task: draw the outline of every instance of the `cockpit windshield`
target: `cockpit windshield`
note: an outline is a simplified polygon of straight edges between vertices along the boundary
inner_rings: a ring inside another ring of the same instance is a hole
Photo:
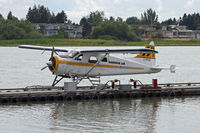
[[[66,56],[68,58],[72,58],[79,54],[79,52],[77,51],[71,50],[73,51],[69,51]]]

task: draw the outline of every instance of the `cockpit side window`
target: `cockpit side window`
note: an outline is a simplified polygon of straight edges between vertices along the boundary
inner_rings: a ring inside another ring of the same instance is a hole
[[[96,63],[98,61],[97,58],[98,57],[92,56],[91,56],[88,61],[90,63]]]
[[[69,51],[66,56],[68,58],[73,58],[80,53],[77,51]]]
[[[83,54],[80,54],[79,56],[74,59],[80,61],[81,61],[83,57]]]

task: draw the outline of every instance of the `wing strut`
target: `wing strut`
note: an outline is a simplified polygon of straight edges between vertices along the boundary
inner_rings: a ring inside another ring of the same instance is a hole
[[[90,70],[87,70],[89,71],[85,74],[86,78],[90,72],[101,62],[101,60],[105,58],[108,53],[106,53],[103,57],[94,64]]]

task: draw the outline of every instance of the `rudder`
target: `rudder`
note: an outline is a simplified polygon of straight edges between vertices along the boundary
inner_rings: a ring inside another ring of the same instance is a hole
[[[156,60],[156,58],[155,53],[142,53],[138,55],[135,57],[135,61],[136,60],[144,64],[152,66],[155,66]],[[151,49],[155,50],[155,46],[153,41],[151,41],[147,46],[146,44],[145,48],[150,49]]]

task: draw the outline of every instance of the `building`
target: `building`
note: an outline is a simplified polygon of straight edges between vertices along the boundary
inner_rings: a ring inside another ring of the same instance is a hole
[[[40,23],[36,23],[34,24],[33,24],[35,28],[35,30],[42,33],[46,36],[51,36],[56,35],[58,34],[58,30],[60,29],[64,29],[66,33],[67,32],[68,34],[70,39],[71,38],[81,38],[82,36],[82,26],[79,26],[66,23],[58,24],[54,24]]]
[[[157,34],[156,27],[155,25],[138,25],[137,29],[138,27],[138,29],[141,33],[141,37],[144,38],[150,38],[155,35],[156,32]]]
[[[193,38],[193,32],[192,30],[188,30],[187,27],[187,26],[171,25],[167,25],[169,26],[163,26],[162,29],[163,37],[166,38]]]
[[[189,30],[188,31],[187,26],[171,25],[165,26],[161,26],[163,27],[159,29],[155,27],[157,26],[155,25],[138,25],[131,29],[135,29],[139,30],[142,38],[151,38],[155,36],[155,35],[159,33],[165,38],[175,38],[192,39],[200,39],[200,30]]]
[[[194,30],[193,33],[193,38],[196,39],[200,39],[200,30]]]

